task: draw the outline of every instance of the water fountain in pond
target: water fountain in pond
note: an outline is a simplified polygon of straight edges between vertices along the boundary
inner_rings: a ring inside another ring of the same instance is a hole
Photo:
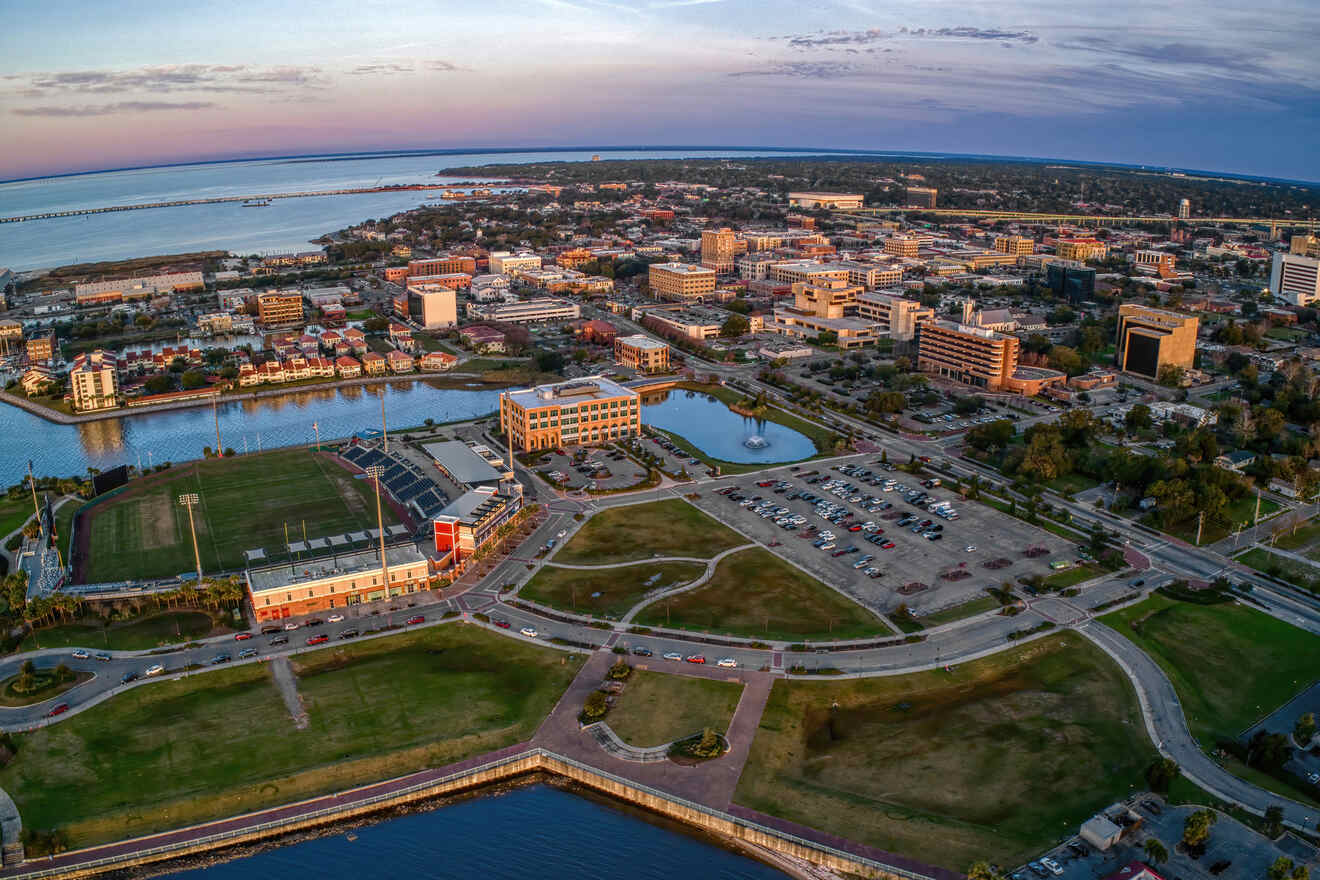
[[[760,435],[755,434],[750,436],[743,441],[743,445],[750,449],[758,450],[767,448],[770,444],[765,438]]]

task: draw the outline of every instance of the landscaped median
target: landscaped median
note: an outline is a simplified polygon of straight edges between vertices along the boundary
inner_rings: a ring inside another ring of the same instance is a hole
[[[776,681],[734,798],[737,804],[954,870],[965,871],[972,862],[986,858],[1006,867],[1040,853],[1112,800],[1127,795],[1156,754],[1145,735],[1134,691],[1124,674],[1102,652],[1075,634],[1062,634],[949,669],[902,676],[827,681]]]
[[[296,729],[265,664],[245,665],[137,687],[53,726],[14,737],[18,755],[0,771],[0,786],[15,799],[26,828],[43,831],[63,829],[71,848],[120,839],[267,807],[443,764],[526,740],[560,697],[581,664],[578,657],[497,636],[478,627],[448,625],[301,654],[294,660],[298,688],[310,720],[305,730]]]

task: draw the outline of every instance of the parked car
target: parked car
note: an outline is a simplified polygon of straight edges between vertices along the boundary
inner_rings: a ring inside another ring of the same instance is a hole
[[[424,623],[426,619],[424,615],[415,615],[408,618],[406,622],[407,625],[414,625]]]
[[[509,629],[511,625],[508,620],[501,618],[493,618],[492,623],[496,626],[503,629]]]
[[[306,640],[306,644],[310,646],[324,643],[329,641],[329,636],[324,634],[319,634],[317,635],[308,637]]]
[[[210,665],[218,665],[226,663],[232,659],[230,655],[226,653],[218,654],[209,661]]]
[[[337,613],[328,616],[327,620],[331,623],[336,623],[344,621],[344,615]]]
[[[1064,873],[1060,864],[1052,858],[1046,857],[1042,857],[1040,861],[1053,875],[1058,876]]]
[[[245,648],[239,652],[238,657],[240,659],[246,659],[257,656],[258,652],[256,648]]]
[[[528,626],[520,629],[520,634],[529,638],[537,638],[539,634],[535,628]]]
[[[89,652],[84,649],[77,649],[72,652],[72,657],[79,659],[88,659],[90,655]]]
[[[269,645],[274,646],[283,645],[287,644],[289,640],[287,636],[282,635],[278,635],[270,640]]]
[[[288,621],[283,626],[284,631],[291,631],[296,630],[299,626],[298,622],[292,621]]]
[[[280,626],[272,624],[261,626],[260,632],[264,635],[268,635],[276,633],[280,631]]]
[[[253,634],[250,632],[240,632],[235,634],[234,638],[238,641],[242,641],[249,640],[253,638]]]
[[[632,649],[632,654],[636,656],[649,657],[653,655],[653,652],[649,648],[642,646],[637,646]]]
[[[337,637],[342,640],[356,637],[360,634],[357,628],[348,628],[339,632]]]
[[[684,658],[687,662],[695,664],[705,664],[706,660],[703,655],[696,654],[690,655]]]
[[[717,663],[718,667],[731,668],[737,668],[737,663],[734,658],[722,658]]]
[[[166,671],[164,665],[160,664],[155,664],[148,667],[145,671],[145,675],[149,677],[159,676]]]
[[[121,678],[121,684],[127,684],[138,679],[138,674],[131,671],[125,673]]]

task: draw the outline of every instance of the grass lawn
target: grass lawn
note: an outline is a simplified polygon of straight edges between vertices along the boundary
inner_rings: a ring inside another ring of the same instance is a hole
[[[309,714],[309,728],[296,730],[264,664],[235,667],[138,687],[52,727],[17,736],[20,757],[0,772],[0,785],[17,801],[26,828],[47,829],[64,826],[75,848],[280,804],[450,762],[527,739],[557,700],[581,664],[563,653],[507,640],[473,627],[450,625],[308,654],[298,658],[299,686]]]
[[[83,647],[90,649],[125,650],[147,650],[165,645],[185,642],[208,635],[216,628],[211,615],[201,611],[188,610],[166,612],[147,616],[124,622],[117,622],[105,627],[96,622],[86,622],[63,624],[37,631],[35,638],[30,634],[19,647],[22,651],[46,648]]]
[[[1213,746],[1218,738],[1233,739],[1262,717],[1286,702],[1315,679],[1315,658],[1320,655],[1320,638],[1248,607],[1238,604],[1196,605],[1156,595],[1142,602],[1104,616],[1099,619],[1139,646],[1158,662],[1176,688],[1191,730],[1204,746]]]
[[[544,567],[519,591],[519,597],[553,607],[619,619],[649,591],[677,586],[694,580],[704,574],[705,566],[699,563],[652,563],[640,562],[631,566],[593,571]]]
[[[988,596],[980,598],[976,598],[962,604],[927,615],[920,617],[920,622],[927,627],[932,627],[965,619],[1000,607],[1001,603],[993,597]]]
[[[31,496],[26,494],[18,498],[5,497],[0,500],[0,538],[21,527],[33,516],[33,506]]]
[[[1077,473],[1069,473],[1050,481],[1045,485],[1058,492],[1066,494],[1081,492],[1099,485],[1098,481],[1085,475]]]
[[[740,535],[717,522],[686,501],[677,498],[643,504],[606,509],[593,516],[553,557],[554,561],[567,564],[602,564],[649,559],[655,556],[678,556],[709,558],[723,551],[750,542]]]
[[[1071,568],[1050,574],[1044,579],[1043,584],[1048,588],[1061,590],[1106,574],[1108,570],[1095,563],[1086,563],[1079,565],[1075,565]]]
[[[981,858],[1009,867],[1043,850],[1115,798],[1127,795],[1155,754],[1144,732],[1134,692],[1124,674],[1098,649],[1074,634],[1063,634],[944,671],[890,677],[821,682],[780,681],[775,684],[733,800],[740,804],[960,872]]]
[[[279,559],[285,542],[286,526],[290,540],[302,540],[304,523],[309,539],[370,528],[377,525],[374,494],[370,482],[357,479],[327,458],[299,447],[225,459],[203,460],[173,469],[158,477],[135,481],[126,492],[88,511],[82,525],[90,530],[90,558],[84,566],[88,582],[167,576],[192,571],[195,565],[186,509],[176,502],[180,494],[193,491],[201,497],[194,513],[203,569],[209,571],[240,569],[245,563],[243,550],[264,546],[271,557]],[[383,509],[387,526],[398,521],[387,504]]]
[[[646,748],[660,745],[701,732],[708,727],[721,734],[725,733],[739,702],[743,687],[741,683],[667,674],[645,670],[634,670],[627,683],[625,691],[608,714],[606,721],[619,737],[629,744]]]
[[[55,530],[62,560],[67,565],[69,561],[70,540],[72,533],[72,523],[75,513],[84,503],[82,499],[68,500],[55,511]]]
[[[1285,532],[1275,540],[1274,545],[1280,548],[1293,551],[1306,547],[1320,538],[1320,522],[1313,521],[1297,528],[1295,533],[1291,531]]]
[[[1207,522],[1203,526],[1200,545],[1207,545],[1223,539],[1231,535],[1238,524],[1250,525],[1255,521],[1256,511],[1256,497],[1250,494],[1231,503],[1224,509],[1224,515],[1229,525]],[[1197,535],[1197,517],[1193,516],[1184,521],[1164,528],[1161,530],[1194,545]],[[1264,521],[1280,511],[1281,505],[1263,497],[1260,501],[1260,521]]]
[[[720,561],[710,581],[696,589],[650,605],[636,617],[637,624],[717,632],[754,638],[791,639],[843,639],[892,634],[886,624],[866,609],[759,546],[738,552]]]
[[[1264,573],[1287,580],[1297,586],[1314,590],[1320,582],[1320,566],[1313,566],[1301,561],[1273,553],[1262,547],[1256,547],[1236,557],[1236,561]]]

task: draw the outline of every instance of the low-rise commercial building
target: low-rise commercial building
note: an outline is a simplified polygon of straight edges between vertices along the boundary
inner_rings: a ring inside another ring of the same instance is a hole
[[[828,318],[790,308],[779,307],[774,310],[772,322],[767,326],[767,330],[795,339],[828,341],[844,349],[858,348],[875,342],[877,338],[875,325],[869,321],[849,317]]]
[[[860,209],[863,205],[864,198],[862,194],[837,193],[833,192],[789,192],[789,206],[794,208],[807,209],[820,209],[841,210]]]
[[[489,272],[493,274],[510,274],[516,270],[525,269],[539,269],[542,265],[542,258],[536,254],[525,252],[513,253],[506,251],[494,251],[489,256]]]
[[[80,283],[75,285],[74,291],[76,303],[80,306],[103,304],[136,299],[148,299],[157,294],[202,289],[204,285],[203,274],[199,272],[172,273],[136,278]]]
[[[895,234],[886,239],[884,245],[884,252],[893,256],[906,257],[917,257],[921,242],[914,236]]]
[[[500,423],[516,450],[525,452],[566,446],[608,443],[639,435],[641,431],[641,407],[639,393],[601,375],[504,393],[501,397]]]
[[[665,343],[640,334],[630,336],[616,337],[613,344],[615,361],[625,367],[648,373],[663,372],[669,369],[669,346]]]
[[[577,303],[554,297],[543,297],[515,302],[487,303],[468,303],[466,309],[469,318],[507,323],[521,324],[573,320],[580,317],[580,307]]]
[[[522,492],[503,485],[475,487],[444,507],[432,520],[434,546],[438,555],[450,554],[454,563],[460,563],[472,557],[498,533],[499,529],[514,518],[522,506]]]
[[[246,580],[250,599],[258,622],[279,620],[294,616],[322,612],[414,592],[426,588],[432,573],[430,560],[413,542],[385,546],[383,565],[379,549],[365,549],[247,569]]]

